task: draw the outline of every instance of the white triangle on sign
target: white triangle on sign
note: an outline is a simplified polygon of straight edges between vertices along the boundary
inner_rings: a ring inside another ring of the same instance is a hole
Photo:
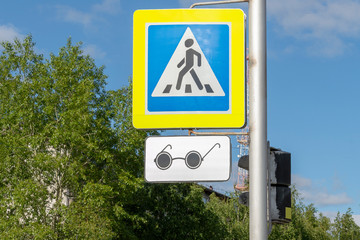
[[[225,96],[225,94],[197,41],[190,28],[188,26],[179,43],[151,95],[152,97],[193,96]]]

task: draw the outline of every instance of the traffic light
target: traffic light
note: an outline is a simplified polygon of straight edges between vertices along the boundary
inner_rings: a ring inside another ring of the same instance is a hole
[[[249,155],[245,155],[241,156],[238,162],[238,167],[242,168],[246,170],[249,170]],[[239,197],[239,203],[244,205],[249,206],[249,194],[248,190],[244,191],[242,189],[242,192]]]
[[[268,195],[269,217],[272,223],[277,223],[282,224],[287,223],[291,221],[291,190],[289,187],[291,184],[291,154],[280,149],[270,147],[268,157]],[[239,159],[238,164],[239,167],[244,169],[249,170],[249,155],[244,155]],[[243,192],[239,197],[239,202],[248,206],[249,200],[249,192]],[[250,183],[250,192],[251,190],[251,181]]]
[[[291,154],[287,152],[282,151],[278,149],[270,147],[270,152],[268,162],[268,180],[270,183],[270,192],[269,196],[270,216],[273,223],[287,223],[291,221],[291,190],[289,187],[291,184]]]

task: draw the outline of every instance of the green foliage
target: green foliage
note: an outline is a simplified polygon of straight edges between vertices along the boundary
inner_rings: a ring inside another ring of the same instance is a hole
[[[203,198],[203,189],[197,185],[191,184],[146,184],[144,189],[139,194],[139,201],[140,205],[137,210],[139,215],[145,220],[135,231],[139,239],[222,239],[226,231],[225,225],[220,222],[218,216],[207,208]]]
[[[213,193],[210,197],[210,201],[206,204],[206,208],[208,209],[220,218],[221,223],[226,227],[226,234],[222,235],[221,239],[249,239],[249,210],[247,206],[240,204],[238,200],[240,195],[235,193],[230,198],[225,200],[221,200]]]
[[[109,100],[111,102],[113,113],[112,117],[113,117],[115,133],[119,142],[115,146],[119,158],[121,158],[121,165],[118,165],[118,168],[125,169],[135,176],[139,177],[143,177],[144,167],[143,161],[144,155],[144,139],[149,135],[155,135],[159,134],[155,131],[140,131],[135,129],[132,124],[132,84],[129,80],[129,87],[122,88],[116,91],[109,91]]]
[[[115,235],[112,229],[112,220],[111,215],[112,208],[111,199],[114,194],[111,187],[101,184],[88,183],[84,187],[78,197],[77,201],[71,204],[67,209],[63,209],[64,213],[63,214],[65,220],[64,224],[60,226],[64,239],[110,239]]]
[[[16,39],[14,43],[2,43],[3,49],[0,59],[0,152],[1,159],[0,176],[1,236],[6,236],[11,238],[38,239],[46,239],[57,238],[61,236],[60,226],[64,220],[64,215],[62,210],[65,193],[71,193],[80,199],[84,190],[88,183],[101,181],[104,163],[113,157],[111,151],[116,141],[111,124],[110,114],[111,106],[105,101],[109,94],[104,89],[106,77],[103,73],[103,68],[97,68],[92,58],[83,55],[79,45],[72,45],[70,38],[65,47],[60,49],[59,55],[51,54],[49,60],[35,53],[31,35],[22,42]]]
[[[293,188],[292,195],[292,218],[290,223],[285,225],[274,225],[269,240],[274,239],[289,239],[293,240],[297,239],[306,240],[318,240],[333,239],[330,233],[329,234],[331,224],[330,223],[330,219],[326,217],[321,214],[317,217],[317,210],[312,204],[306,205],[302,202],[297,191]]]
[[[336,239],[343,240],[351,240],[360,239],[360,228],[355,222],[353,218],[351,213],[351,209],[348,209],[347,212],[342,215],[341,216],[339,212],[334,221],[334,226],[333,224],[332,232]]]
[[[78,236],[96,239],[108,239],[113,236],[112,221],[112,202],[107,198],[114,195],[112,185],[117,185],[116,181],[109,183],[105,182],[117,179],[117,172],[109,171],[110,167],[116,165],[118,153],[118,136],[112,125],[114,113],[112,95],[105,90],[106,78],[103,72],[103,67],[98,68],[90,57],[83,55],[80,44],[73,45],[70,38],[66,46],[61,48],[58,55],[53,54],[47,59],[35,52],[31,36],[27,36],[23,42],[16,40],[12,43],[2,43],[3,49],[0,59],[0,206],[0,238],[48,239],[71,238]],[[68,207],[64,207],[64,203],[70,199],[73,203]]]
[[[143,171],[144,146],[145,138],[150,135],[159,134],[155,131],[140,131],[133,128],[131,119],[132,109],[132,84],[115,91],[105,91],[106,78],[103,67],[97,67],[92,58],[83,54],[80,44],[72,44],[71,39],[59,51],[58,55],[52,54],[47,58],[36,52],[32,37],[28,36],[23,41],[3,42],[0,58],[0,239],[220,239],[249,239],[249,215],[248,208],[239,204],[237,194],[226,200],[219,200],[215,195],[211,195],[209,202],[204,201],[202,188],[194,184],[150,184],[144,182]],[[269,239],[360,239],[360,232],[351,215],[351,210],[342,215],[338,214],[333,225],[328,218],[318,213],[313,205],[304,205],[294,190],[292,209],[292,223],[274,227]]]

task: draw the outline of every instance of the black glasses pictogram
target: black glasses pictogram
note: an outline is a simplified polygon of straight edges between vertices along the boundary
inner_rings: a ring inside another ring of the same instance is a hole
[[[194,150],[191,151],[186,154],[185,158],[178,157],[176,158],[171,158],[173,157],[169,153],[164,150],[169,146],[171,150],[172,148],[173,147],[169,144],[159,153],[157,155],[154,161],[156,165],[159,169],[164,170],[168,169],[172,164],[173,160],[180,160],[178,159],[184,160],[187,167],[191,169],[197,169],[201,164],[204,159],[213,149],[217,144],[220,148],[221,147],[219,143],[217,143],[202,157],[200,153]]]

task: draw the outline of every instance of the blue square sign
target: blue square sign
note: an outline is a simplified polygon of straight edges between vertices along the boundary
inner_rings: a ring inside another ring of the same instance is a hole
[[[229,33],[230,29],[228,24],[215,24],[149,24],[147,30],[147,99],[147,110],[149,113],[156,112],[206,112],[229,111],[230,76],[229,73],[230,64],[229,59],[230,52]]]

